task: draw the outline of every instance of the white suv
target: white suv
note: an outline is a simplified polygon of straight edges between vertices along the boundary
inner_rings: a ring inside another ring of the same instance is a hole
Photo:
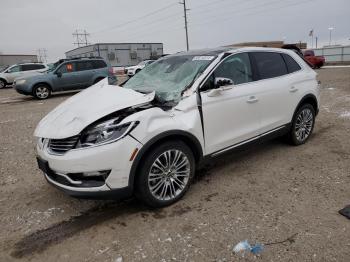
[[[104,80],[65,101],[45,117],[36,128],[38,163],[48,182],[71,195],[78,197],[108,198],[127,197],[133,194],[150,206],[159,207],[169,205],[180,199],[185,193],[194,177],[196,168],[202,163],[216,156],[263,139],[281,135],[285,135],[293,145],[299,145],[305,143],[312,133],[319,106],[319,85],[316,79],[316,73],[293,51],[279,49],[251,48],[225,49],[221,48],[183,53],[167,56],[155,62],[130,79],[121,87],[109,85]]]
[[[25,63],[21,64],[16,64],[8,67],[1,72],[0,73],[0,88],[4,88],[7,85],[9,85],[14,84],[13,83],[16,78],[23,77],[41,72],[48,70],[48,68],[45,64],[37,63]]]

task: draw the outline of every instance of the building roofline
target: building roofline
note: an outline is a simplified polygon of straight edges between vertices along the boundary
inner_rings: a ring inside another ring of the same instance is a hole
[[[114,45],[118,44],[116,45],[132,44],[159,44],[163,45],[163,43],[157,42],[147,42],[143,43],[137,42],[131,42],[119,43],[108,42],[104,43],[97,43],[88,45],[75,48],[70,50],[66,52],[65,53],[65,54],[72,51],[77,50],[81,48],[93,46],[102,45]]]
[[[26,54],[0,54],[0,56],[38,56],[35,54],[30,55]]]

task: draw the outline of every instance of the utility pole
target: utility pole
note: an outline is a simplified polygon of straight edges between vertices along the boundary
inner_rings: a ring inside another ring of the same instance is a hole
[[[315,39],[316,43],[316,49],[318,46],[318,37],[316,35]]]
[[[87,38],[90,34],[86,32],[86,30],[82,31],[84,32],[79,32],[79,30],[77,30],[72,34],[75,39],[76,43],[75,41],[73,44],[78,46],[78,47],[82,46],[86,46],[90,43],[88,43],[88,39]]]
[[[182,0],[184,1],[179,3],[183,5],[184,13],[185,26],[186,38],[186,43],[187,51],[189,51],[189,47],[188,34],[188,28],[187,15],[187,11],[188,11],[190,10],[186,8],[186,0]]]

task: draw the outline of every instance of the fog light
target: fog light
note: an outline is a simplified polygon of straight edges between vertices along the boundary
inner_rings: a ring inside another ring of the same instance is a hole
[[[107,178],[111,171],[112,170],[106,170],[102,171],[98,171],[86,172],[82,173],[82,176],[85,177],[101,177],[101,176],[105,179]]]

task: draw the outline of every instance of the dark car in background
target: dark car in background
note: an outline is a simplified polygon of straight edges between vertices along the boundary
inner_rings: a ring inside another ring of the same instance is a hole
[[[112,67],[102,58],[75,58],[73,59],[62,59],[53,64],[50,69],[45,72],[40,74],[16,79],[14,83],[14,87],[18,93],[26,95],[31,95],[38,99],[45,99],[49,98],[52,92],[65,91],[81,89],[88,87],[107,77],[109,78],[110,82],[115,82],[116,78],[113,73]]]

